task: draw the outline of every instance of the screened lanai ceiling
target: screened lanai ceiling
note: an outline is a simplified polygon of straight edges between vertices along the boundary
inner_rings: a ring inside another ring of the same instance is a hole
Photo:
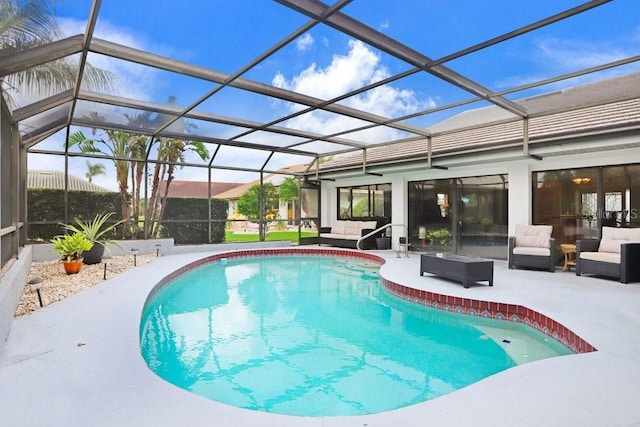
[[[97,128],[141,133],[149,136],[201,141],[209,145],[209,159],[186,159],[192,166],[273,172],[286,165],[306,163],[309,171],[319,167],[321,159],[352,153],[363,153],[372,148],[425,142],[449,119],[468,110],[491,106],[499,109],[498,119],[519,121],[615,101],[640,98],[640,86],[613,93],[604,89],[585,93],[570,102],[521,102],[517,100],[586,83],[632,74],[640,71],[640,13],[635,0],[579,1],[482,2],[399,1],[347,0],[327,3],[311,0],[184,2],[140,1],[124,6],[120,0],[88,1],[67,0],[56,12],[65,34],[53,42],[0,56],[0,77],[6,81],[11,75],[61,59],[80,65],[75,84],[29,96],[5,85],[3,92],[24,143],[32,153],[65,151],[46,142],[55,135]],[[85,75],[90,66],[105,69],[115,78],[107,91],[89,84]]]

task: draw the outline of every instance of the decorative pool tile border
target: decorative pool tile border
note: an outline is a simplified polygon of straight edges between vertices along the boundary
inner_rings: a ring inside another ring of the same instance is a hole
[[[391,281],[381,277],[381,282],[386,291],[402,299],[437,309],[475,316],[505,320],[523,323],[534,328],[559,342],[576,353],[586,353],[596,351],[597,349],[563,325],[548,317],[538,312],[521,305],[500,303],[446,295],[412,288]],[[167,284],[186,273],[196,268],[226,259],[260,256],[297,254],[310,255],[343,256],[362,259],[384,265],[384,258],[365,252],[326,248],[278,248],[270,249],[237,250],[212,255],[193,262],[182,267],[162,279],[154,288],[148,297],[147,302],[151,299]]]
[[[478,300],[467,298],[451,296],[409,287],[381,278],[383,286],[389,293],[405,300],[437,309],[475,316],[505,320],[522,323],[534,328],[559,342],[576,353],[586,353],[596,351],[597,349],[563,325],[552,319],[536,311],[520,305]]]

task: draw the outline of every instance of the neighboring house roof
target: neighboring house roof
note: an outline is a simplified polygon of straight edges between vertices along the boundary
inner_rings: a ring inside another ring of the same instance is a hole
[[[640,127],[640,72],[625,76],[583,85],[516,101],[529,112],[528,127],[529,143],[532,148],[538,142],[581,136],[596,132],[626,130]],[[497,107],[492,106],[466,111],[441,122],[428,129],[431,135],[432,151],[434,156],[457,152],[474,151],[495,147],[521,146],[524,132],[523,120]],[[368,165],[425,159],[428,151],[427,139],[421,139],[390,145],[369,148],[366,153],[366,160]],[[363,159],[362,151],[335,156],[320,165],[320,170],[326,171],[339,168],[361,166]],[[601,101],[605,96],[610,102],[598,105],[597,100]],[[558,111],[554,114],[540,115],[541,111]],[[635,94],[639,95],[634,99],[628,99]],[[571,105],[575,109],[567,111]]]
[[[241,197],[249,188],[255,184],[255,182],[250,182],[252,183],[247,183],[239,185],[239,186],[232,189],[223,193],[216,195],[217,200],[218,199],[235,200]],[[265,177],[264,182],[268,182]]]
[[[279,169],[278,171],[283,173],[273,174],[268,174],[263,177],[263,183],[270,183],[277,187],[281,185],[283,181],[294,173],[303,173],[307,168],[309,164],[299,164],[293,165]],[[216,198],[230,200],[234,200],[238,199],[252,186],[260,183],[260,180],[256,180],[251,182],[240,185],[228,191],[216,195]]]
[[[202,181],[188,181],[172,180],[169,188],[168,197],[173,197],[177,198],[181,197],[186,198],[209,198],[209,183]],[[217,197],[218,194],[228,191],[242,184],[241,183],[221,182],[211,182],[211,193],[212,197]],[[164,189],[167,181],[162,181],[160,187],[161,194],[164,194]]]
[[[65,189],[65,173],[57,171],[35,170],[27,170],[27,188],[58,189]],[[111,192],[112,191],[69,174],[68,179],[68,191]]]

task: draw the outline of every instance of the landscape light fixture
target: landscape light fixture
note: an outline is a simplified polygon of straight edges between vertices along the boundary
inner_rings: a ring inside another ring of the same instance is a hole
[[[41,296],[41,289],[43,281],[43,279],[39,277],[37,277],[30,280],[29,279],[28,285],[30,286],[31,290],[35,290],[38,296],[40,307],[43,307],[43,302]]]
[[[107,278],[107,267],[110,262],[112,258],[108,255],[106,255],[102,257],[102,262],[104,265],[104,270],[103,279],[106,280]]]
[[[161,244],[157,244],[155,245],[156,247],[156,256],[159,257],[159,255],[160,249],[162,245]]]
[[[134,262],[134,266],[137,266],[137,255],[139,251],[137,248],[133,248],[132,247],[131,252],[133,255]]]

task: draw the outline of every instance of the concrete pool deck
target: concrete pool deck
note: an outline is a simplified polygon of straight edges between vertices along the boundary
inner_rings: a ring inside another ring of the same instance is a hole
[[[167,383],[149,370],[140,355],[138,331],[141,309],[149,292],[161,279],[181,266],[209,255],[214,252],[164,256],[66,299],[14,320],[0,362],[0,422],[7,426],[212,426],[322,426],[349,427],[449,425],[536,426],[640,426],[640,283],[623,285],[614,280],[575,276],[574,272],[508,270],[505,261],[495,261],[494,287],[480,285],[465,289],[457,283],[419,274],[419,254],[411,253],[409,258],[397,258],[395,252],[367,251],[387,259],[380,274],[388,279],[411,287],[454,296],[524,305],[560,322],[597,348],[596,352],[542,360],[518,366],[441,397],[403,409],[365,416],[316,418],[292,417],[240,409],[208,400]]]

